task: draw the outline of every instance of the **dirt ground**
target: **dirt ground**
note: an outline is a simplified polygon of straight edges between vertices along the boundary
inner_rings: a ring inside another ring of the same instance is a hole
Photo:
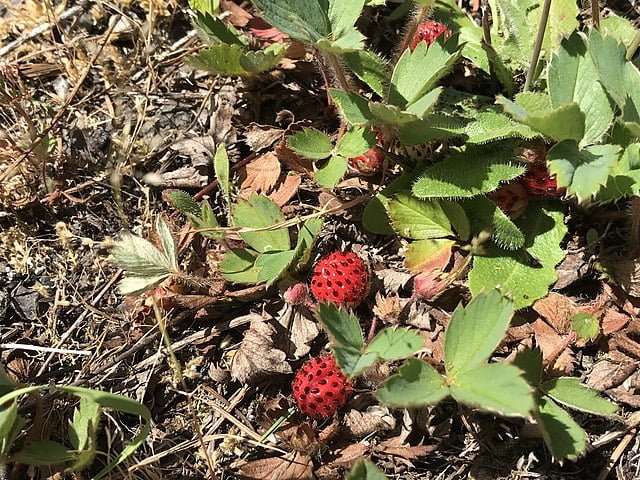
[[[360,457],[371,456],[391,479],[640,479],[640,434],[621,423],[578,414],[576,418],[589,434],[590,450],[582,459],[560,463],[552,460],[535,429],[522,421],[498,419],[445,402],[432,409],[392,410],[376,404],[371,391],[389,373],[382,368],[359,382],[355,396],[337,419],[317,423],[296,414],[264,442],[262,434],[293,405],[290,397],[292,373],[309,355],[322,351],[327,343],[306,308],[286,306],[277,288],[224,285],[216,271],[223,247],[213,241],[190,237],[185,219],[163,197],[163,190],[175,187],[210,199],[217,215],[225,216],[221,194],[213,182],[212,158],[217,144],[226,143],[239,192],[265,191],[280,201],[287,216],[301,215],[332,202],[345,202],[376,191],[381,183],[349,178],[333,192],[320,188],[292,164],[274,166],[263,154],[273,151],[291,125],[309,125],[332,132],[340,125],[327,102],[322,76],[303,53],[270,73],[246,80],[217,77],[193,69],[183,61],[203,45],[191,22],[186,1],[66,1],[4,0],[0,5],[0,360],[14,380],[26,384],[76,385],[120,393],[144,403],[152,411],[152,431],[143,445],[110,475],[115,479],[205,479],[212,468],[217,478],[341,478]],[[160,311],[171,346],[168,350],[149,297],[123,297],[116,288],[124,273],[106,261],[112,244],[126,230],[147,238],[161,213],[183,248],[181,263],[189,272],[207,279],[206,287],[170,287]],[[337,248],[348,248],[367,258],[374,271],[374,291],[358,311],[366,320],[383,307],[393,310],[392,297],[405,306],[411,294],[410,277],[403,269],[397,241],[366,232],[359,223],[361,205],[329,216],[314,251],[314,258]],[[619,354],[614,364],[627,375],[609,388],[625,419],[640,406],[636,306],[612,309],[610,322],[624,321],[617,342],[567,349],[566,372],[599,386],[593,370],[606,352]],[[565,284],[551,301],[518,317],[521,324],[561,308],[567,298],[579,306],[617,295],[594,274],[593,259],[577,245],[577,234],[567,245],[575,250],[558,269]],[[25,402],[23,410],[34,421],[28,435],[63,440],[76,403],[70,398],[44,394],[35,419],[33,403]],[[419,302],[411,307],[411,324],[433,334],[467,293],[460,283],[435,303]],[[138,419],[115,413],[103,417],[99,439],[100,450],[113,455],[138,431]],[[578,233],[585,214],[612,232],[610,244],[619,248],[627,228],[627,203],[587,212],[576,211],[570,221]],[[362,22],[377,50],[384,51],[402,26],[387,21],[388,10],[381,8]],[[63,478],[54,469],[13,467],[8,478]],[[498,353],[506,357],[527,334],[516,328]],[[240,25],[252,9],[239,1],[229,12]],[[106,463],[101,454],[89,470],[67,478],[88,478]],[[613,2],[608,6],[621,14],[637,16],[631,4]],[[560,338],[555,331],[535,331],[536,337]]]

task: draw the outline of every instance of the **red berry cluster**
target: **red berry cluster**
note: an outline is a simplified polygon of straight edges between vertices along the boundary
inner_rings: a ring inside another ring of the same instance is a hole
[[[550,175],[544,162],[536,162],[528,168],[521,180],[521,182],[526,188],[529,194],[536,196],[558,196],[562,194],[564,190],[558,189],[555,175]]]
[[[369,270],[361,258],[351,252],[336,251],[325,256],[314,267],[311,280],[311,291],[317,302],[332,302],[338,305],[348,307],[355,307],[364,299],[367,293],[369,281]]]
[[[440,35],[444,35],[445,38],[449,38],[452,33],[446,26],[436,21],[430,20],[422,23],[418,26],[409,46],[410,50],[412,51],[417,47],[420,42],[425,41],[428,48]]]
[[[382,170],[384,159],[384,154],[378,146],[374,146],[360,156],[349,158],[349,166],[361,174],[366,175],[372,175]]]
[[[331,355],[325,355],[311,359],[300,367],[296,374],[292,384],[293,396],[300,410],[305,414],[313,418],[329,418],[341,407],[345,404],[352,391],[352,384],[340,369]]]

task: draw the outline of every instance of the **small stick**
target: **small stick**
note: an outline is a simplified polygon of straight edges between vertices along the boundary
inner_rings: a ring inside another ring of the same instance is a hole
[[[530,89],[538,62],[543,42],[547,24],[550,10],[551,0],[545,0],[536,39],[531,61],[525,82],[524,91],[529,91]]]
[[[596,30],[600,28],[600,11],[599,0],[591,0],[592,14],[592,18],[593,26]]]
[[[25,344],[9,343],[0,344],[0,349],[7,349],[20,350],[42,352],[46,352],[54,354],[64,354],[81,355],[86,356],[91,355],[92,352],[88,350],[75,350],[38,346]]]

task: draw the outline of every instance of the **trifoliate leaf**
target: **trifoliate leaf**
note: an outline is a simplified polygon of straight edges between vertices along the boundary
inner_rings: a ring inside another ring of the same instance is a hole
[[[346,121],[350,124],[355,126],[360,125],[365,125],[375,120],[375,116],[371,112],[368,105],[369,101],[363,97],[351,92],[346,92],[336,89],[328,89],[329,92],[333,100],[337,105]]]
[[[368,50],[357,50],[352,52],[348,52],[343,55],[343,59],[348,67],[357,77],[371,88],[375,92],[382,97],[385,93],[389,80],[389,68],[385,60],[373,52]]]
[[[340,181],[347,171],[348,167],[348,160],[342,156],[337,155],[330,157],[330,159],[314,173],[314,180],[320,185],[326,188],[332,188]]]
[[[249,249],[230,249],[224,256],[220,266],[220,270],[224,278],[232,282],[251,284],[259,282],[259,278],[260,268],[255,267],[255,263],[257,254]]]
[[[369,128],[357,127],[349,130],[340,138],[336,146],[336,153],[341,156],[348,158],[356,157],[363,154],[371,147],[376,144],[376,134]]]
[[[254,4],[262,13],[265,20],[279,30],[294,38],[304,42],[313,43],[324,37],[328,37],[331,32],[330,22],[328,16],[328,2],[324,1],[320,2],[313,0],[253,0]]]
[[[364,345],[364,339],[360,325],[359,320],[345,310],[338,307],[331,303],[320,303],[317,310],[316,317],[325,327],[336,345],[350,348],[358,352]]]
[[[538,411],[535,415],[537,422],[540,427],[544,440],[554,457],[560,459],[566,458],[573,459],[586,450],[586,432],[574,421],[570,415],[566,412],[550,398],[545,396],[540,396],[538,400]]]
[[[253,232],[248,231],[239,233],[243,240],[254,249],[261,253],[269,251],[285,251],[290,249],[290,240],[288,228],[284,227],[273,229],[268,228],[285,221],[284,217],[279,208],[275,203],[264,195],[253,194],[246,200],[240,200],[235,207],[234,214],[234,223],[236,227],[260,230]]]
[[[398,193],[388,205],[387,210],[394,229],[398,234],[407,238],[416,239],[440,238],[452,235],[451,225],[447,216],[440,205],[436,200],[421,200],[407,193]]]
[[[424,339],[418,334],[408,329],[402,328],[395,329],[393,328],[386,328],[377,335],[365,349],[364,354],[376,354],[377,357],[385,361],[393,361],[403,359],[412,356],[424,347]]]

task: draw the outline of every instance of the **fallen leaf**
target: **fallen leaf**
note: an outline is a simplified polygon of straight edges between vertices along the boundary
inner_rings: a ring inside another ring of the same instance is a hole
[[[371,434],[395,429],[396,422],[395,419],[390,413],[388,408],[376,405],[368,407],[363,413],[357,410],[351,410],[344,416],[344,432],[349,436],[353,438],[363,438]]]
[[[565,341],[554,329],[541,319],[537,319],[532,325],[536,341],[542,352],[543,356],[543,362],[547,362],[555,354]],[[570,348],[566,346],[558,356],[554,362],[551,370],[560,374],[569,374],[573,371],[575,358],[574,354]]]
[[[252,122],[244,133],[245,137],[245,141],[252,151],[258,151],[270,148],[273,144],[282,139],[284,134],[284,130],[278,128],[266,127]]]
[[[373,308],[373,313],[386,323],[395,324],[399,323],[400,319],[400,315],[403,309],[406,305],[408,301],[407,299],[402,299],[397,295],[384,296],[378,291],[375,298],[375,304]]]
[[[211,166],[216,150],[216,144],[213,138],[209,136],[203,136],[205,137],[184,138],[175,142],[171,145],[171,149],[190,159],[193,167]]]
[[[259,315],[254,315],[249,328],[245,333],[244,339],[234,357],[231,372],[232,377],[242,383],[252,384],[256,382],[275,375],[292,373],[291,367],[286,361],[286,353],[274,347],[272,338],[276,330]]]
[[[385,268],[383,269],[375,270],[374,275],[381,280],[386,291],[390,294],[395,294],[402,288],[412,279],[413,275],[409,273],[389,268]]]
[[[617,311],[613,309],[608,309],[605,313],[601,321],[601,325],[603,334],[608,335],[619,331],[623,329],[627,324],[630,320],[630,318],[627,314]]]
[[[279,346],[282,345],[283,350],[295,359],[299,359],[307,355],[311,348],[310,343],[316,339],[319,334],[318,324],[312,319],[305,316],[302,310],[286,304],[285,307],[278,313],[277,320],[282,327],[281,335],[279,334],[276,341]]]
[[[275,153],[279,160],[290,169],[310,176],[313,174],[313,162],[298,155],[292,150],[288,148],[285,141],[281,141],[275,148]]]
[[[414,460],[423,457],[437,449],[437,446],[433,445],[424,445],[414,446],[403,444],[401,439],[399,437],[395,437],[383,441],[374,448],[376,453],[402,457],[403,458],[409,460]]]
[[[267,196],[279,206],[282,207],[288,203],[298,191],[299,188],[302,181],[302,176],[297,173],[292,173],[283,177],[285,181],[281,181],[276,187],[273,192]]]
[[[281,170],[280,162],[275,154],[269,152],[255,159],[251,162],[243,169],[246,176],[241,185],[240,197],[247,198],[253,193],[263,193],[267,194],[274,187],[280,176]]]
[[[533,309],[546,320],[549,325],[558,333],[562,335],[568,334],[571,329],[572,317],[578,312],[577,305],[566,296],[551,291],[548,296],[535,302]]]
[[[345,466],[349,467],[354,464],[364,456],[368,449],[364,444],[357,442],[358,443],[353,443],[344,448],[335,451],[337,458],[332,462],[341,466]]]
[[[556,272],[558,279],[554,286],[554,290],[560,290],[569,286],[589,274],[590,270],[590,265],[584,258],[584,254],[568,254],[565,258],[556,268]]]
[[[297,452],[293,452],[281,457],[273,457],[235,464],[233,466],[238,469],[237,478],[248,480],[313,480],[312,461],[310,456]]]
[[[608,390],[622,384],[638,367],[637,362],[633,359],[620,352],[613,351],[606,357],[596,362],[587,376],[586,381],[587,386],[600,391]]]
[[[254,18],[253,15],[248,12],[236,3],[231,0],[221,0],[220,6],[222,10],[226,13],[226,17],[231,24],[237,27],[243,27],[247,25],[250,20]]]

